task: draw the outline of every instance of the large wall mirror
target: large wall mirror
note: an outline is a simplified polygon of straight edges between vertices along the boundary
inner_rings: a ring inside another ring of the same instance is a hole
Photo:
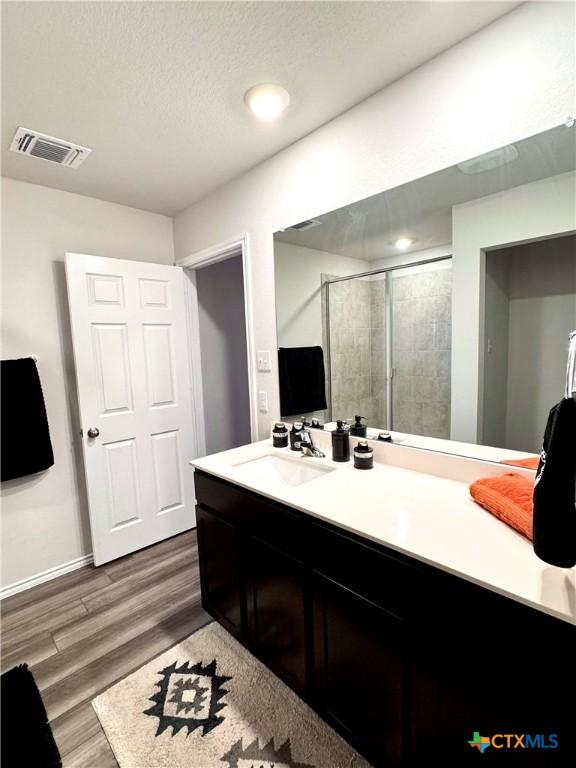
[[[390,430],[397,442],[481,456],[473,444],[499,448],[503,458],[539,453],[549,409],[564,396],[568,336],[576,327],[576,128],[567,124],[481,156],[275,233],[275,278],[282,419],[293,421],[304,415],[327,423],[364,415],[371,430]]]

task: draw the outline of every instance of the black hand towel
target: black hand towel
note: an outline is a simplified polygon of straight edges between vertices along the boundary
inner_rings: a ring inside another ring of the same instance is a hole
[[[22,359],[1,361],[1,395],[0,406],[1,428],[1,452],[0,479],[4,481],[42,471],[53,465],[54,461],[43,394],[35,361],[31,357]]]
[[[281,416],[298,415],[320,410],[324,410],[327,406],[325,390],[325,374],[323,352],[322,348],[318,346],[310,347],[278,348],[279,364]]]
[[[566,398],[551,409],[547,424],[534,492],[533,542],[535,554],[546,562],[559,567],[570,567],[576,564],[576,401],[572,398]]]
[[[25,663],[2,674],[0,679],[1,699],[1,724],[2,728],[1,751],[1,760],[2,768],[61,768],[62,764],[58,748],[49,724],[46,710],[36,683],[30,670]]]

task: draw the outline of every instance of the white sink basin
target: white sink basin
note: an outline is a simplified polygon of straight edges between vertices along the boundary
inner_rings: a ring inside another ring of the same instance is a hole
[[[291,458],[274,454],[266,454],[266,455],[234,465],[239,470],[245,478],[254,481],[262,480],[271,481],[290,486],[297,486],[310,481],[334,470],[334,467],[327,467],[309,463],[305,457]]]

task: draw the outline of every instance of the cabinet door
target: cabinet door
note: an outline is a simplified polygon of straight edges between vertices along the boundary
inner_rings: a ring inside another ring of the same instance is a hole
[[[249,643],[252,651],[283,680],[298,692],[304,692],[306,684],[306,610],[304,569],[298,561],[253,537],[247,537],[246,558],[247,586],[247,615],[249,634]]]
[[[232,634],[239,639],[243,635],[243,585],[241,561],[241,533],[236,527],[201,507],[197,507],[197,529],[200,560],[200,570],[203,607],[212,615]]]
[[[476,732],[486,736],[500,734],[494,745],[486,750],[489,759],[500,753],[507,766],[540,766],[548,768],[576,765],[576,745],[574,741],[574,691],[576,687],[576,667],[574,660],[576,633],[573,627],[495,595],[467,590],[472,597],[450,616],[438,612],[436,629],[427,636],[423,632],[417,641],[424,647],[417,653],[420,660],[428,651],[427,668],[434,669],[436,684],[435,706],[426,708],[431,721],[428,726],[431,738],[418,740],[414,749],[415,758],[444,760],[446,764],[464,766],[474,763],[478,751],[468,745]],[[541,746],[537,749],[519,748],[511,734],[532,734]],[[418,688],[414,689],[414,700],[418,699]]]
[[[314,668],[313,695],[320,707],[333,721],[345,737],[377,765],[396,766],[400,764],[402,750],[405,662],[404,623],[400,617],[386,611],[345,588],[317,575],[314,584]]]

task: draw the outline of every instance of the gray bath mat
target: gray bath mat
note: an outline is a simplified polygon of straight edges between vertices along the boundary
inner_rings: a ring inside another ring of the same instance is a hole
[[[212,622],[94,699],[92,703],[121,768],[270,768],[369,768],[369,764],[348,745],[287,687],[217,624]]]

